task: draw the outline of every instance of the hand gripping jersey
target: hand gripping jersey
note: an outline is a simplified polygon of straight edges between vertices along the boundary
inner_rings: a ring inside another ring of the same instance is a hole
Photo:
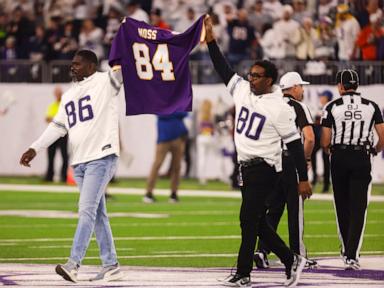
[[[111,65],[119,63],[122,67],[126,102],[126,115],[149,114],[170,114],[175,112],[188,111],[192,110],[192,92],[191,79],[188,66],[189,54],[194,47],[199,43],[203,24],[203,16],[182,34],[176,34],[170,31],[157,28],[131,18],[126,18],[121,25],[118,32],[113,41],[109,57],[109,61]]]

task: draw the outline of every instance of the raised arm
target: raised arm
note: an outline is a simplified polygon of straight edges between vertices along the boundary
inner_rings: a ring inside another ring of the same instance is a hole
[[[206,32],[206,40],[208,47],[209,53],[215,69],[222,79],[226,86],[235,73],[229,65],[220,50],[216,42],[213,30],[211,17],[207,15],[204,21],[205,28]]]

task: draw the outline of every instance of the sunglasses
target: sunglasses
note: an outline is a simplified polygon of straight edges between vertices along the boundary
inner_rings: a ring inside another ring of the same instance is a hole
[[[268,77],[266,75],[262,75],[257,73],[248,73],[247,75],[249,79],[260,79],[264,77]]]

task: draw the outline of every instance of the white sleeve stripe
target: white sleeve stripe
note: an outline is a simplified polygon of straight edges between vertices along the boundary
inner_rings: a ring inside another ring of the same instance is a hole
[[[241,77],[238,76],[236,80],[233,84],[230,89],[230,93],[233,97],[233,93],[236,87],[241,80]]]
[[[300,102],[299,102],[301,105],[305,113],[307,121],[309,122],[307,123],[313,124],[313,121],[312,116],[307,106],[304,104]]]
[[[56,126],[65,130],[66,132],[67,130],[64,124],[56,121],[54,120],[52,120],[52,123],[56,125]]]
[[[284,140],[285,140],[292,137],[296,135],[299,135],[297,131],[293,131],[295,132],[291,132],[290,134],[288,134],[280,137]]]
[[[108,72],[109,76],[111,85],[117,90],[118,90],[120,89],[120,85],[121,84],[117,83],[117,81],[114,76],[112,70],[111,70]]]

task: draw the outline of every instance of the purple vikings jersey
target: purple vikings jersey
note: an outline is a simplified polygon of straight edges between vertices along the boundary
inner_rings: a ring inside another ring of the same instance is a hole
[[[183,33],[175,34],[170,31],[157,28],[131,18],[126,18],[121,25],[113,41],[109,57],[110,65],[121,63],[124,83],[126,106],[126,115],[149,114],[169,114],[182,111],[192,111],[192,90],[191,79],[188,65],[189,53],[200,41],[203,22],[203,16]]]

